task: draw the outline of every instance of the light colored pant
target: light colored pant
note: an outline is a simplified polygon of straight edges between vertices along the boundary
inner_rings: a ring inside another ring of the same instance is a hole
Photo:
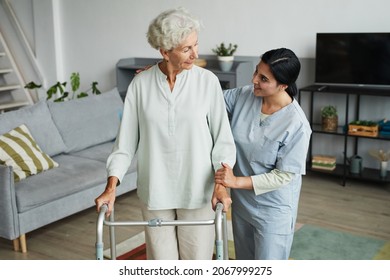
[[[145,234],[147,253],[147,259],[152,260],[211,260],[213,254],[215,238],[215,229],[214,225],[200,225],[198,226],[173,226],[151,227],[146,227]],[[142,205],[142,211],[144,220],[149,220],[159,218],[165,221],[180,220],[209,220],[215,218],[215,213],[209,204],[206,207],[198,209],[183,209],[161,210],[148,210],[145,205]]]

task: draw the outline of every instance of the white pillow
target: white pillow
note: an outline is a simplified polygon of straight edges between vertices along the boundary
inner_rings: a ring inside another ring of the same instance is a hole
[[[24,124],[0,136],[0,164],[14,167],[13,168],[15,183],[29,176],[34,175],[46,170],[59,166],[57,162],[50,158],[50,156],[43,152],[36,143],[27,127]]]

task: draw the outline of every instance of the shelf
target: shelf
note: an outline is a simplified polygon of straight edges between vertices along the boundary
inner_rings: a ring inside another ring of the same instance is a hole
[[[376,87],[358,86],[354,87],[346,86],[320,85],[312,85],[299,89],[302,91],[318,92],[335,93],[343,94],[364,95],[388,96],[390,97],[390,87]]]
[[[354,174],[349,172],[349,170],[346,170],[345,176],[350,179],[364,180],[375,181],[373,182],[384,183],[389,183],[390,181],[390,170],[388,173],[386,177],[381,179],[380,174],[380,169],[364,168],[360,174]],[[312,168],[311,162],[307,162],[307,169],[311,171],[325,174],[333,176],[340,177],[344,176],[344,167],[341,163],[336,165],[336,169],[332,171],[323,170],[314,168]]]
[[[390,135],[382,135],[380,132],[379,135],[375,137],[358,135],[351,135],[346,133],[345,130],[346,130],[344,126],[338,126],[337,131],[326,131],[322,129],[322,125],[320,124],[312,124],[312,128],[313,132],[318,133],[326,134],[330,134],[344,136],[362,138],[374,139],[379,140],[390,140]]]
[[[339,94],[345,96],[345,122],[348,123],[350,106],[355,106],[355,110],[352,114],[353,118],[358,118],[360,107],[360,95],[371,96],[390,97],[390,87],[384,88],[352,87],[332,86],[310,85],[299,90],[298,101],[306,94],[310,105],[308,115],[308,119],[312,129],[313,134],[310,140],[310,144],[308,154],[308,158],[307,169],[311,171],[335,176],[342,177],[342,185],[345,186],[346,180],[349,179],[366,180],[378,183],[390,183],[390,170],[385,178],[381,178],[379,169],[365,167],[360,174],[353,174],[349,172],[349,165],[346,159],[344,159],[336,165],[335,170],[329,171],[312,168],[311,161],[313,154],[313,135],[328,135],[340,137],[340,141],[334,141],[334,145],[338,145],[337,147],[329,148],[327,152],[331,154],[333,150],[341,150],[345,156],[351,154],[359,154],[359,140],[377,140],[390,141],[390,135],[385,135],[380,133],[375,137],[359,135],[352,135],[348,134],[348,125],[344,125],[338,126],[336,131],[324,131],[321,124],[314,123],[314,102],[316,94],[329,93]],[[350,100],[349,95],[354,95],[358,97]],[[325,136],[320,136],[323,141]],[[370,104],[365,105],[370,107]]]
[[[219,79],[222,89],[234,88],[250,84],[250,78],[253,74],[253,66],[251,61],[235,60],[231,70],[226,72],[222,71],[219,67],[218,61],[215,59],[206,58],[206,65],[204,68],[213,72]],[[162,58],[145,58],[134,57],[130,58],[124,58],[119,60],[116,65],[116,70],[117,88],[122,98],[124,99],[129,85],[136,74],[136,70],[142,69],[148,66],[156,64]]]
[[[313,132],[327,134],[331,134],[344,136],[345,135],[344,128],[342,126],[338,126],[337,131],[326,131],[322,129],[322,125],[320,124],[312,124],[312,128]]]

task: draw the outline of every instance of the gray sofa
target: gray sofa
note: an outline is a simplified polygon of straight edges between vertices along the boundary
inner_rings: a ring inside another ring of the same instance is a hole
[[[123,103],[116,88],[105,93],[59,103],[40,101],[33,105],[16,111],[7,112],[0,115],[0,136],[22,124],[26,125],[42,151],[49,155],[60,166],[26,178],[18,182],[14,182],[12,167],[0,164],[0,237],[14,241],[14,250],[27,251],[25,234],[46,225],[83,210],[94,206],[94,200],[104,189],[107,175],[105,167],[106,160],[112,148],[120,122],[123,107]],[[116,194],[120,195],[136,189],[136,159],[134,159]]]

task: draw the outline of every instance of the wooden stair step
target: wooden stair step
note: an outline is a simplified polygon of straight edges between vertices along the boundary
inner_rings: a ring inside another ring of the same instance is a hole
[[[5,68],[7,69],[0,69],[0,74],[6,74],[14,72],[13,71],[13,69],[9,68]]]
[[[22,87],[19,85],[4,85],[0,86],[0,91],[9,91],[17,89],[19,89]]]
[[[0,111],[5,110],[17,108],[22,107],[29,105],[29,102],[27,101],[17,101],[15,102],[5,103],[1,103],[0,106]]]

